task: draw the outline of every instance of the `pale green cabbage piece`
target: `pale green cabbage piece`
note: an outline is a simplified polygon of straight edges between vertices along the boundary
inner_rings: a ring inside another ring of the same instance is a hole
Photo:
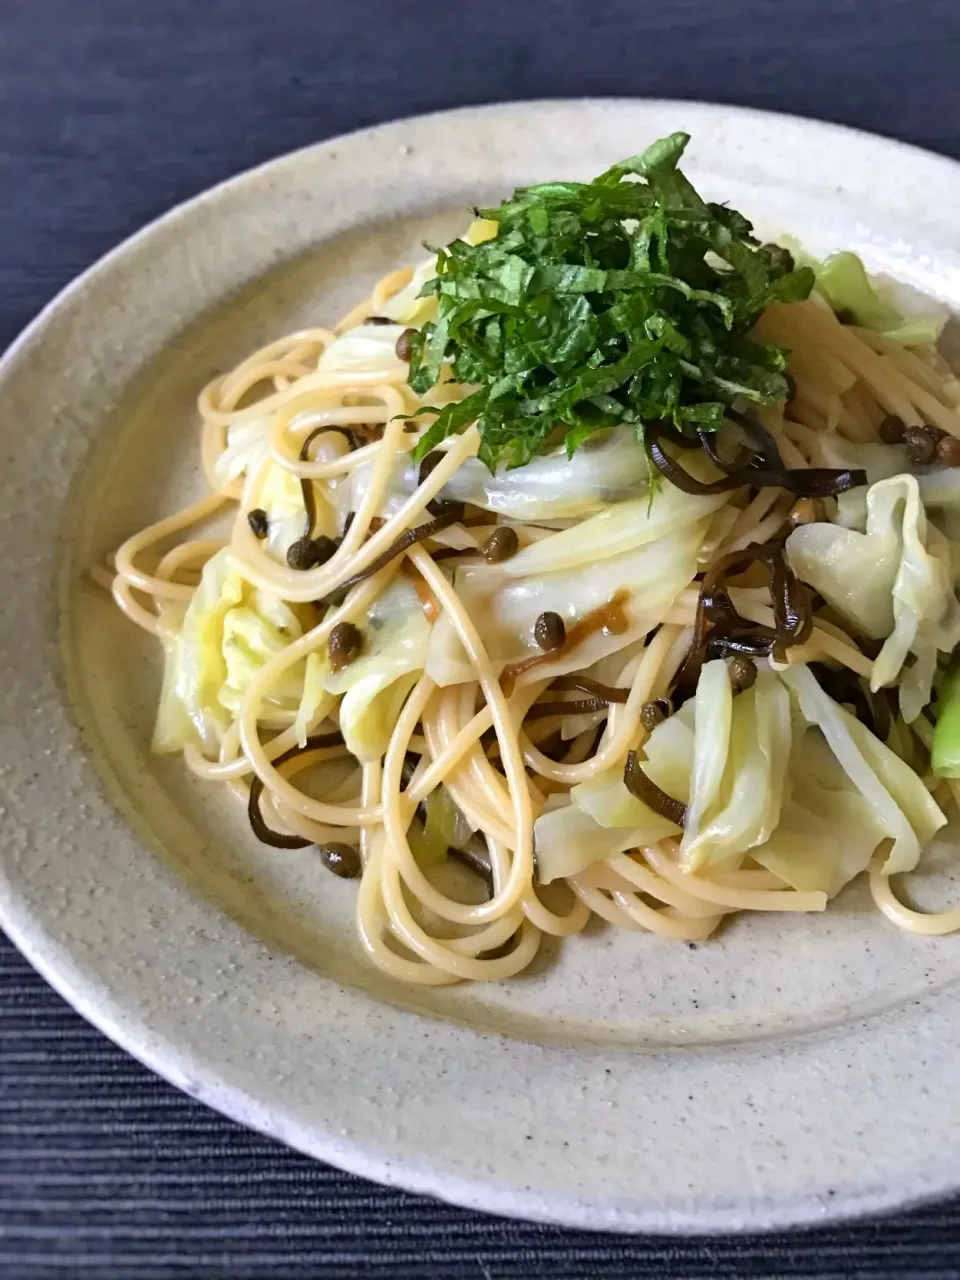
[[[641,767],[666,793],[689,804],[697,789],[695,743],[699,715],[703,793],[712,797],[684,865],[691,870],[719,864],[732,867],[746,854],[799,891],[822,891],[832,896],[866,867],[879,844],[889,836],[894,842],[885,871],[911,870],[924,846],[946,820],[917,775],[871,733],[823,693],[809,669],[800,663],[779,674],[761,667],[754,688],[731,699],[728,736],[723,733],[724,684],[730,690],[724,662],[704,666],[696,697],[659,725],[649,737]],[[539,878],[544,881],[578,873],[593,863],[680,832],[628,792],[620,765],[570,789],[569,802],[542,814],[535,826]],[[707,741],[716,727],[719,747],[713,755],[707,751]]]
[[[301,622],[288,605],[266,592],[248,589],[243,593],[249,604],[234,606],[224,615],[221,649],[227,675],[218,693],[218,702],[235,716],[238,712],[244,695],[250,683],[263,666],[302,634]],[[300,702],[303,686],[303,664],[297,663],[290,667],[270,689],[270,703],[287,708]]]
[[[306,512],[299,478],[286,468],[274,463],[269,466],[256,499],[256,506],[264,510],[268,518],[268,534],[261,546],[275,559],[284,564],[289,547],[306,533]],[[227,428],[227,446],[214,465],[215,474],[221,486],[241,477],[247,481],[245,503],[252,506],[250,486],[268,455],[271,419],[242,420]],[[336,489],[343,481],[314,485],[315,515],[313,535],[335,536],[340,530],[336,505],[332,500]],[[350,446],[341,433],[332,431],[325,434],[314,448],[312,456],[318,461],[331,461],[345,453]],[[292,420],[300,429],[300,439],[308,429],[312,414],[302,414]]]
[[[712,738],[716,720],[724,716],[726,694],[720,690],[723,683],[730,689],[726,666],[723,662],[723,680],[711,681],[711,695],[701,701],[699,685],[695,713],[695,770],[681,851],[681,865],[690,872],[725,860],[767,840],[779,821],[792,739],[789,695],[772,671],[759,669],[755,684],[732,700],[728,736],[723,734],[723,721],[716,725],[718,741],[727,747],[700,749],[702,740]]]
[[[233,568],[228,548],[208,560],[199,583],[185,611],[179,631],[165,638],[164,678],[152,746],[158,753],[180,750],[190,741],[208,753],[215,752],[250,682],[268,660],[303,633],[299,617],[287,604],[247,584]],[[260,722],[268,726],[286,724],[299,706],[303,681],[303,662],[295,664],[261,704]]]
[[[594,433],[569,459],[564,449],[538,455],[522,468],[499,467],[494,474],[477,458],[467,458],[441,492],[442,499],[467,502],[504,517],[529,521],[569,519],[592,515],[647,491],[648,472],[645,452],[631,430],[619,429]],[[379,514],[393,514],[418,486],[419,465],[410,454],[398,454],[391,468]],[[349,504],[355,510],[369,484],[374,464],[372,460],[355,468],[350,475]]]
[[[947,537],[954,582],[960,581],[960,468],[934,466],[927,469],[918,469],[916,474],[922,503],[936,528]]]
[[[437,309],[436,296],[419,297],[420,291],[424,284],[436,276],[436,255],[432,255],[418,264],[409,283],[381,306],[380,313],[394,320],[405,327],[420,327],[428,321],[435,318]]]
[[[750,849],[750,856],[760,865],[780,877],[792,888],[802,892],[822,891],[831,897],[865,869],[884,834],[875,821],[869,805],[854,790],[830,791],[820,789],[809,779],[800,779],[793,797],[784,804],[778,825],[766,842]]]
[[[405,380],[409,366],[396,355],[396,343],[407,326],[400,324],[363,324],[347,330],[335,339],[323,352],[318,361],[318,371],[326,373],[349,373],[382,374],[385,382]]]
[[[960,468],[935,466],[925,471],[918,472],[917,478],[921,499],[926,510],[947,511],[960,516]]]
[[[936,777],[960,778],[960,667],[955,662],[946,673],[938,689],[936,723],[933,734],[931,750],[931,768]]]
[[[588,866],[629,849],[653,843],[676,832],[676,827],[649,811],[649,820],[635,827],[602,826],[591,814],[575,803],[546,811],[534,823],[534,837],[537,861],[537,877],[540,883],[547,883],[562,877],[575,875]]]
[[[588,516],[646,491],[648,471],[645,451],[632,430],[617,428],[595,433],[570,458],[564,448],[536,456],[522,468],[499,467],[494,474],[477,458],[467,459],[444,489],[444,497],[473,504],[507,517],[524,520],[564,519]]]
[[[809,724],[818,726],[837,761],[868,805],[880,830],[894,842],[884,867],[886,875],[911,870],[916,866],[922,848],[946,822],[945,817],[916,773],[849,713],[825,694],[808,668],[797,663],[780,672],[780,677],[796,696],[801,711]]]
[[[328,692],[324,686],[324,654],[315,650],[308,654],[305,663],[302,694],[294,722],[298,743],[301,747],[305,746],[311,728],[318,724],[331,714],[336,704],[336,697]]]
[[[875,690],[899,681],[901,712],[909,724],[929,701],[938,652],[951,652],[960,641],[960,604],[953,590],[954,572],[950,548],[942,534],[927,522],[916,477],[904,474],[871,485],[866,495],[864,532],[821,522],[799,527],[787,538],[786,548],[791,567],[862,633],[885,642],[872,668],[871,687]],[[916,657],[912,666],[904,667],[909,653]]]
[[[906,446],[886,444],[881,442],[852,442],[834,432],[823,432],[817,437],[818,457],[814,460],[817,465],[839,469],[861,469],[866,470],[868,485],[909,471]],[[854,492],[865,492],[864,486]]]
[[[906,317],[895,304],[887,291],[870,278],[859,255],[849,251],[841,251],[831,255],[821,262],[807,260],[814,270],[818,289],[827,299],[835,311],[851,315],[855,323],[905,345],[936,344],[947,317],[946,309],[929,300],[923,302],[928,314]]]
[[[612,770],[606,770],[571,788],[570,799],[574,805],[591,816],[598,825],[607,828],[629,827],[643,832],[641,843],[650,844],[669,835],[679,834],[680,828],[657,814],[629,791],[624,781],[622,767]]]
[[[699,838],[702,826],[707,822],[711,812],[720,806],[723,780],[727,767],[732,729],[733,695],[726,662],[715,660],[704,665],[699,676],[694,703],[693,738],[693,756],[688,793],[688,804],[682,855],[691,868],[695,865],[696,849],[692,859],[689,850]]]
[[[335,674],[324,657],[320,679],[327,692],[340,696],[339,723],[347,748],[362,762],[374,761],[384,754],[405,699],[423,671],[431,628],[424,615],[415,589],[407,579],[400,577],[393,580],[369,607],[365,616],[356,620],[365,640],[359,657]]]
[[[506,565],[467,564],[456,570],[455,585],[461,600],[475,623],[494,662],[502,664],[541,654],[532,635],[537,616],[545,610],[560,613],[569,628],[593,610],[622,595],[629,626],[621,635],[599,629],[549,666],[554,673],[586,668],[605,656],[626,647],[661,622],[678,595],[695,576],[706,520],[676,529],[643,547],[600,560],[587,571],[580,565],[520,578],[506,572]],[[444,613],[434,628],[426,671],[440,686],[458,683],[476,678],[452,625]]]
[[[271,423],[269,418],[251,418],[238,421],[229,425],[226,432],[226,446],[214,463],[214,473],[221,488],[231,481],[253,474],[267,455]]]
[[[652,499],[645,495],[631,500],[620,502],[573,526],[531,543],[503,564],[503,572],[510,577],[520,578],[561,570],[569,570],[630,552],[693,524],[698,525],[725,503],[727,494],[689,495],[669,483],[661,486]]]
[[[694,768],[695,744],[694,720],[697,699],[691,698],[675,713],[660,723],[651,734],[644,746],[644,756],[641,766],[649,778],[668,795],[685,804],[689,804]],[[717,727],[721,736],[727,731],[721,722]]]
[[[473,830],[445,786],[439,785],[425,800],[426,816],[422,823],[417,819],[408,830],[408,842],[417,861],[422,867],[437,865],[445,860],[450,847],[463,848],[471,838]]]

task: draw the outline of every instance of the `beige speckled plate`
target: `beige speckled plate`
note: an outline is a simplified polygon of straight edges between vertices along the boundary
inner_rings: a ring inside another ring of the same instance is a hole
[[[353,887],[324,874],[310,852],[283,854],[257,847],[232,808],[188,780],[181,765],[147,753],[158,681],[157,654],[84,578],[93,559],[198,486],[194,396],[203,383],[261,341],[304,322],[323,323],[343,310],[385,269],[462,226],[465,209],[535,179],[589,175],[677,127],[694,134],[688,169],[710,197],[727,199],[767,226],[788,227],[816,251],[849,245],[880,269],[960,308],[960,258],[955,231],[960,169],[942,158],[828,126],[709,105],[615,101],[506,105],[405,121],[310,148],[235,179],[161,219],[96,266],[47,309],[0,364],[5,493],[2,520],[2,687],[0,922],[39,970],[102,1030],[178,1086],[241,1121],[354,1172],[490,1210],[592,1227],[667,1231],[754,1228],[877,1210],[960,1186],[960,939],[918,940],[895,933],[854,886],[823,918],[743,918],[699,949],[597,928],[549,953],[530,975],[507,985],[412,992],[394,988],[366,967],[352,932]],[[921,903],[944,900],[951,876],[943,869],[917,878]],[[942,845],[927,865],[948,869],[951,850]]]

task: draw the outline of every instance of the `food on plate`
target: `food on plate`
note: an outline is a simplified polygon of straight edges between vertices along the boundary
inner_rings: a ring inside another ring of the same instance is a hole
[[[614,926],[688,940],[707,939],[731,912],[820,912],[851,879],[866,872],[878,907],[899,927],[924,934],[960,928],[960,909],[925,916],[900,903],[890,877],[913,869],[960,797],[960,606],[956,593],[960,504],[960,387],[937,349],[942,309],[909,309],[847,250],[817,263],[787,244],[759,243],[742,213],[702,199],[678,166],[688,138],[676,133],[587,182],[557,181],[521,189],[419,265],[392,271],[338,324],[272,340],[200,393],[201,453],[210,495],[128,539],[111,559],[110,586],[120,608],[161,642],[165,667],[152,746],[238,794],[256,837],[273,850],[313,850],[319,874],[355,879],[358,937],[373,962],[399,981],[431,984],[509,978],[528,967],[545,935],[576,935],[594,914]]]

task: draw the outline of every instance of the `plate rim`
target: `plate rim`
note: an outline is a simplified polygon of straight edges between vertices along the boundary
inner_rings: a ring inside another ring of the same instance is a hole
[[[339,1142],[330,1135],[293,1132],[267,1114],[259,1100],[232,1088],[221,1079],[205,1080],[206,1068],[171,1042],[151,1045],[149,1029],[141,1026],[137,1016],[112,1007],[111,992],[97,989],[95,957],[84,968],[32,915],[28,898],[6,900],[0,894],[0,925],[39,974],[88,1021],[132,1056],[184,1092],[234,1120],[312,1156],[386,1185],[437,1196],[469,1208],[565,1226],[662,1234],[765,1230],[804,1224],[825,1223],[922,1203],[960,1187],[960,1155],[947,1181],[906,1192],[891,1187],[866,1191],[859,1199],[837,1199],[826,1210],[820,1200],[778,1208],[753,1204],[738,1216],[733,1204],[719,1205],[715,1214],[701,1209],[696,1217],[670,1217],[660,1205],[645,1211],[612,1206],[606,1216],[592,1203],[552,1196],[552,1203],[530,1186],[528,1195],[490,1180],[453,1179],[414,1160],[383,1158],[362,1143]],[[279,155],[206,188],[147,223],[85,269],[54,296],[0,356],[0,386],[56,316],[102,274],[115,269],[161,229],[170,229],[228,191],[237,190],[283,165],[349,145],[357,140],[436,120],[494,117],[498,114],[582,106],[597,106],[706,111],[757,122],[790,121],[822,135],[844,136],[861,143],[935,162],[960,180],[960,163],[945,156],[864,130],[788,114],[694,100],[609,97],[583,97],[488,103],[402,117],[317,142]]]

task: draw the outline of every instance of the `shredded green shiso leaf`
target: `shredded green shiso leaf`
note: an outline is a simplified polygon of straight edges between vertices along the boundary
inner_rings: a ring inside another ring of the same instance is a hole
[[[747,339],[749,330],[768,303],[807,298],[815,279],[808,266],[795,269],[790,254],[776,246],[760,246],[748,221],[734,209],[703,201],[677,167],[690,135],[676,132],[586,183],[552,182],[521,189],[499,207],[476,211],[499,225],[496,237],[474,246],[460,239],[438,251],[437,272],[420,293],[437,295],[437,317],[411,336],[410,386],[423,395],[436,383],[447,359],[457,381],[477,386],[462,401],[445,406],[418,444],[418,458],[476,420],[481,438],[480,457],[489,466],[520,466],[562,438],[570,455],[595,429],[630,424],[642,440],[644,421],[667,420],[681,430],[716,429],[730,404],[770,404],[788,393],[783,350]]]

